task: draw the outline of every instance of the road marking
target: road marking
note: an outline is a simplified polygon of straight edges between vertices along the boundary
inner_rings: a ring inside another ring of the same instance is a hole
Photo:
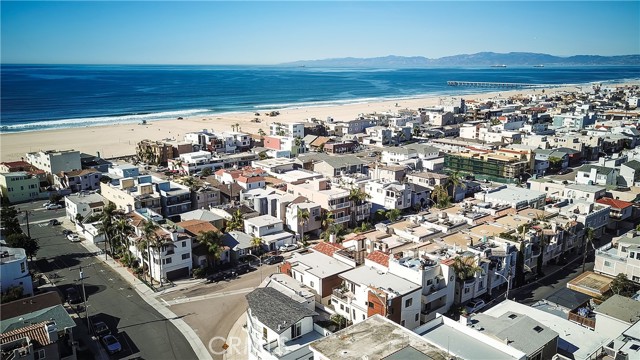
[[[121,291],[125,289],[122,287],[119,288],[120,292]]]

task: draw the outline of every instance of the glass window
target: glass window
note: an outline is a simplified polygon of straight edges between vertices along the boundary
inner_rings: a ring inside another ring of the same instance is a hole
[[[405,303],[405,307],[410,307],[412,304],[412,300],[414,299],[410,298],[406,300]]]

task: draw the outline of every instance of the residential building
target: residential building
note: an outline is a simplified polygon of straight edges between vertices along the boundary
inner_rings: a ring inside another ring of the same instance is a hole
[[[270,136],[287,136],[300,138],[304,137],[304,123],[285,123],[273,122],[269,124],[270,128]]]
[[[108,202],[102,195],[95,193],[88,194],[82,193],[72,194],[65,197],[65,205],[66,215],[69,220],[73,222],[82,223],[83,220],[95,215],[100,215]]]
[[[365,162],[353,155],[342,155],[340,156],[333,156],[327,157],[313,165],[313,171],[317,172],[329,178],[331,178],[346,174],[361,173],[365,173]]]
[[[13,248],[4,246],[0,246],[0,282],[2,294],[5,294],[10,287],[21,287],[23,296],[30,296],[34,294],[33,289],[33,281],[28,266],[28,259],[25,250],[21,248]]]
[[[43,151],[27,153],[26,156],[26,161],[30,164],[50,174],[56,174],[65,171],[70,171],[82,169],[79,151],[71,150],[58,151],[54,150]]]
[[[198,237],[203,233],[208,232],[212,232],[220,234],[220,230],[209,222],[204,220],[197,220],[188,220],[175,223],[176,229],[180,229],[191,238],[192,262],[194,267],[205,267],[213,264],[210,263],[210,255],[207,244],[200,243]],[[231,249],[223,245],[220,250],[220,255],[217,260],[222,263],[226,263],[232,260],[232,254],[229,250]]]
[[[260,237],[263,243],[268,247],[269,251],[273,251],[284,245],[294,243],[294,235],[284,231],[283,221],[270,215],[262,215],[244,220],[244,232],[253,237]]]
[[[362,266],[338,275],[344,280],[342,285],[334,289],[331,300],[331,304],[335,312],[343,316],[353,323],[359,323],[376,314],[384,316],[406,328],[413,329],[420,325],[421,299],[421,286],[389,272],[385,272],[366,266]]]
[[[383,147],[391,143],[393,138],[393,131],[387,127],[379,126],[374,126],[365,129],[366,135],[362,140],[362,145],[368,145],[372,146]]]
[[[604,186],[592,185],[570,184],[565,187],[562,193],[562,197],[569,199],[574,199],[583,200],[589,202],[594,202],[601,198],[605,196],[606,192],[606,188]]]
[[[221,240],[223,245],[231,250],[231,259],[239,259],[243,256],[250,254],[256,251],[258,249],[252,244],[253,237],[243,232],[234,230],[226,232],[222,235]]]
[[[308,344],[330,333],[314,323],[314,317],[318,315],[315,311],[304,302],[305,299],[294,293],[289,295],[284,294],[272,287],[257,288],[246,295],[248,303],[248,309],[246,313],[247,323],[247,333],[248,359],[252,360],[261,359],[304,359],[313,358]]]
[[[114,203],[118,209],[122,210],[126,213],[139,209],[146,208],[158,213],[162,213],[161,194],[155,190],[155,186],[152,182],[152,177],[148,175],[143,175],[132,178],[122,178],[116,179],[111,183],[101,183],[101,195],[109,201]]]
[[[633,207],[633,203],[621,200],[613,199],[608,197],[604,197],[596,200],[596,202],[603,205],[609,206],[610,208],[608,229],[614,232],[615,235],[618,235],[626,229],[630,229],[634,227],[633,222],[626,223],[630,221],[634,210]]]
[[[4,162],[0,163],[0,173],[26,172],[30,175],[38,178],[40,183],[40,187],[44,187],[49,186],[50,181],[48,179],[47,173],[43,170],[41,170],[34,166],[26,162],[21,160],[22,161],[8,162]]]
[[[640,284],[640,236],[634,231],[630,231],[621,237],[616,238],[610,243],[601,248],[596,251],[596,255],[594,269],[595,272],[604,274],[609,276],[614,277],[623,272],[628,279],[636,283]]]
[[[575,181],[577,184],[598,185],[617,185],[618,170],[611,168],[592,165],[584,165],[576,170]]]
[[[338,275],[354,268],[352,266],[329,255],[319,252],[312,251],[304,253],[294,253],[280,268],[281,272],[290,276],[313,291],[316,302],[328,306],[331,302],[331,296],[333,293],[333,289],[339,287],[343,280]]]
[[[567,218],[574,219],[579,223],[583,224],[584,228],[593,228],[595,237],[600,237],[603,233],[610,220],[610,206],[579,200],[573,200],[556,203],[552,206],[547,206],[544,210],[551,214],[560,214]]]
[[[161,213],[163,217],[176,219],[179,214],[193,210],[192,209],[191,190],[187,187],[170,181],[166,181],[154,178],[154,185],[160,195],[161,208]]]
[[[224,229],[224,222],[225,218],[209,210],[205,209],[197,209],[184,213],[180,214],[180,221],[195,220],[201,220],[206,221],[210,223],[218,229]]]
[[[620,166],[620,175],[624,180],[625,184],[619,184],[617,185],[632,186],[640,186],[640,161],[636,160],[632,160],[625,163]],[[620,181],[619,177],[617,181]]]
[[[517,210],[527,207],[537,209],[545,207],[546,192],[534,191],[529,189],[512,186],[501,186],[482,192],[476,193],[475,198],[483,202],[495,204],[505,204]]]
[[[439,149],[426,144],[410,144],[402,146],[385,148],[381,156],[381,162],[387,164],[396,164],[413,165],[412,167],[417,168],[419,163],[423,160],[432,159],[439,157]]]
[[[595,331],[605,334],[610,332],[614,334],[619,334],[630,328],[635,324],[640,323],[640,301],[635,300],[618,294],[614,294],[599,305],[594,309],[595,317]]]
[[[210,185],[206,183],[202,186],[200,186],[191,191],[191,203],[193,209],[206,209],[217,206],[221,204],[221,193],[219,189]]]
[[[403,210],[411,207],[412,195],[411,191],[408,185],[397,182],[385,182],[377,180],[366,183],[364,190],[370,197],[368,201],[372,204],[372,211],[376,211],[379,209],[394,209]]]
[[[344,141],[335,141],[327,142],[324,147],[324,151],[329,154],[342,154],[355,152],[359,145],[357,141],[348,141],[342,140]]]
[[[136,154],[138,158],[150,164],[166,164],[168,160],[174,158],[174,153],[173,146],[163,141],[154,141],[146,139],[137,143],[136,150]]]
[[[214,158],[210,151],[201,151],[185,153],[174,159],[168,159],[167,163],[170,170],[177,170],[186,175],[192,175],[199,172],[207,168],[214,172],[218,169],[223,168],[223,161],[219,158]]]
[[[40,180],[36,177],[26,172],[13,172],[9,173],[0,173],[0,196],[12,204],[31,201],[41,198],[40,187]]]
[[[322,223],[322,210],[320,205],[316,203],[308,201],[302,202],[291,202],[286,206],[285,215],[285,222],[288,228],[296,233],[301,240],[303,233],[318,231],[321,227]],[[298,211],[308,212],[308,219],[302,222],[298,217]]]
[[[334,187],[328,179],[315,179],[313,180],[308,180],[303,183],[298,184],[294,183],[287,185],[287,193],[297,196],[303,196],[313,202],[318,204],[326,211],[332,211],[335,224],[339,224],[347,222],[351,220],[352,202],[349,198],[350,192],[345,189]]]
[[[465,153],[457,153],[445,154],[445,168],[453,171],[457,171],[478,176],[490,177],[496,180],[506,180],[521,179],[529,172],[533,171],[534,158],[526,155],[528,154],[517,151],[511,155],[516,156],[506,156],[497,152],[477,151],[473,150]],[[506,149],[502,150],[503,154]]]
[[[86,169],[82,170],[75,170],[66,172],[64,171],[54,174],[54,181],[59,185],[61,189],[68,189],[73,192],[97,190],[100,189],[100,178],[102,177],[102,173],[94,169]]]
[[[348,327],[335,334],[329,335],[312,343],[309,347],[313,352],[313,359],[323,360],[360,359],[385,359],[389,360],[412,359],[446,359],[457,360],[462,358],[452,356],[447,352],[447,348],[438,346],[410,330],[400,326],[392,320],[383,315],[375,314],[365,320]]]

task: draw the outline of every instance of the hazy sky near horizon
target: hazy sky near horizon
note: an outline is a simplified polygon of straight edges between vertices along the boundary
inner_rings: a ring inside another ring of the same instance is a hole
[[[484,51],[503,52],[533,52],[564,56],[581,54],[600,55],[619,55],[640,54],[640,1],[499,1],[495,2],[431,1],[389,2],[375,1],[337,2],[210,1],[188,2],[145,1],[85,2],[81,1],[59,2],[6,1],[1,1],[1,63],[125,64],[273,64],[290,61],[346,57],[372,57],[388,55],[438,57]]]

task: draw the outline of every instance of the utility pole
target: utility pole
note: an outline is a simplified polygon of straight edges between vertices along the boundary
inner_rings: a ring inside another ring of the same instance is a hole
[[[83,300],[83,304],[85,312],[85,316],[87,324],[87,327],[88,331],[91,331],[90,319],[88,314],[88,310],[86,296],[86,292],[84,282],[85,277],[84,276],[83,268],[86,268],[94,265],[95,264],[91,264],[83,267],[82,265],[81,265],[76,268],[71,268],[69,269],[70,271],[75,270],[79,270],[79,280],[81,281]]]

